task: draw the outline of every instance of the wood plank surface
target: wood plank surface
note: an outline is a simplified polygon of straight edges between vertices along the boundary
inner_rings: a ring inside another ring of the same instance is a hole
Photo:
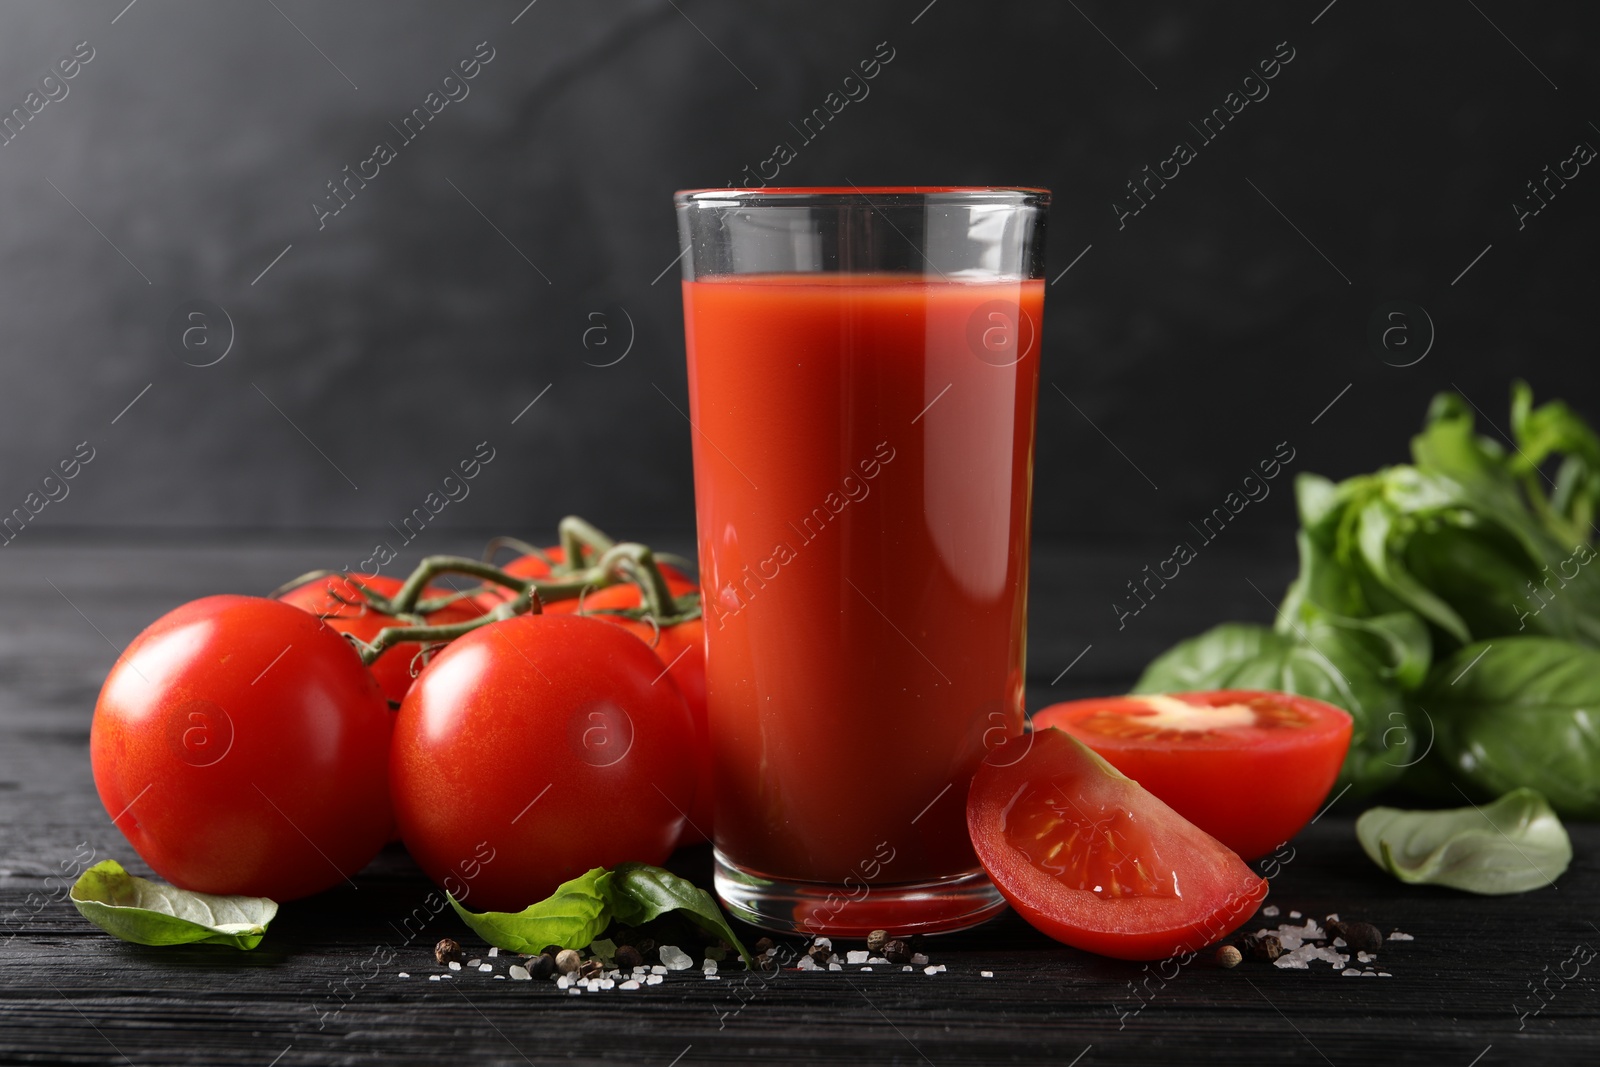
[[[455,917],[441,914],[410,939],[396,925],[432,888],[398,846],[382,854],[352,887],[286,906],[259,950],[243,953],[216,947],[152,949],[113,940],[82,920],[65,897],[75,859],[116,858],[146,874],[94,796],[87,758],[88,721],[99,684],[121,645],[176,601],[219,590],[258,591],[337,555],[343,545],[310,541],[277,546],[91,544],[5,551],[0,586],[13,621],[0,632],[0,1063],[270,1064],[821,1063],[974,1064],[1250,1063],[1419,1064],[1593,1063],[1600,1050],[1600,961],[1574,964],[1600,948],[1600,827],[1570,824],[1577,859],[1556,887],[1500,900],[1396,883],[1365,859],[1353,837],[1353,813],[1336,809],[1296,839],[1269,898],[1283,909],[1320,918],[1333,911],[1415,937],[1386,945],[1378,959],[1391,978],[1347,978],[1319,962],[1299,972],[1248,960],[1238,968],[1131,964],[1094,957],[1050,942],[1010,914],[978,930],[929,940],[928,952],[947,972],[783,972],[746,978],[731,965],[716,982],[686,971],[651,989],[570,995],[547,983],[503,981],[476,972],[433,983],[432,941],[447,934],[475,946]],[[1039,605],[1068,603],[1099,574],[1139,568],[1131,554],[1041,548],[1036,567],[1031,704],[1125,686],[1150,653],[1220,618],[1267,611],[1238,578],[1248,568],[1263,589],[1280,590],[1286,561],[1221,561],[1134,640],[1117,640],[1104,607],[1045,615]],[[680,851],[673,866],[708,885],[709,848]],[[1050,687],[1066,663],[1089,643],[1106,648]]]

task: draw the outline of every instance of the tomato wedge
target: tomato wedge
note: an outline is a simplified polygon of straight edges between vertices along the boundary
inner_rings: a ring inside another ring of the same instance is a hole
[[[991,752],[974,776],[967,803],[968,830],[980,862],[1011,906],[1038,930],[1065,944],[1115,958],[1150,961],[1197,950],[1231,933],[1250,918],[1267,893],[1267,883],[1224,846],[1069,735],[1053,728],[1010,739]]]
[[[1203,692],[1090,699],[1053,705],[1032,716],[1036,728],[1056,727],[1074,736],[1191,821],[1249,861],[1269,853],[1298,833],[1325,802],[1345,757],[1352,734],[1352,716],[1337,707],[1307,697],[1268,691],[1223,690]]]

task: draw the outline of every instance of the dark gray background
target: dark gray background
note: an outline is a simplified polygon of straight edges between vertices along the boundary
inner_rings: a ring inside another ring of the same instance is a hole
[[[124,536],[321,528],[348,531],[352,556],[383,536],[484,439],[497,458],[434,526],[543,536],[560,514],[578,511],[623,534],[686,537],[694,522],[686,397],[671,191],[738,179],[885,40],[896,58],[782,173],[783,184],[989,182],[1054,188],[1036,488],[1038,537],[1169,546],[1285,439],[1298,452],[1291,469],[1342,475],[1399,460],[1432,392],[1456,382],[1500,425],[1514,375],[1593,414],[1593,244],[1600,180],[1586,169],[1519,233],[1511,201],[1580,139],[1600,146],[1593,102],[1594,20],[1581,5],[1292,3],[999,3],[956,0],[810,4],[552,0],[438,4],[109,1],[0,7],[0,114],[15,106],[77,41],[89,40],[96,58],[0,152],[3,360],[0,412],[0,511],[9,511],[81,440],[97,448],[96,460],[21,535],[35,545],[88,529]],[[496,51],[463,101],[451,104],[320,233],[311,206],[346,164],[354,166],[482,40]],[[1296,58],[1144,211],[1120,230],[1110,204],[1145,164],[1154,165],[1284,40]],[[1424,306],[1438,333],[1426,360],[1397,369],[1367,345],[1368,318],[1393,299]],[[221,364],[187,367],[167,337],[167,320],[199,298],[225,307],[237,337]],[[1224,535],[1288,559],[1292,506],[1286,477]]]

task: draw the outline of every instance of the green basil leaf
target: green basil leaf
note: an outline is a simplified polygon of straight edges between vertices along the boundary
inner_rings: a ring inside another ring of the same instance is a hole
[[[1457,778],[1491,797],[1525,785],[1539,788],[1561,815],[1589,819],[1600,818],[1600,651],[1548,637],[1501,637],[1463,649],[1437,667],[1427,687],[1417,695],[1418,704],[1428,710],[1438,728],[1438,750]]]
[[[1226,623],[1177,645],[1152,662],[1133,687],[1135,694],[1235,688],[1284,691],[1316,698],[1348,712],[1354,721],[1351,745],[1333,792],[1359,797],[1396,781],[1415,758],[1411,754],[1416,741],[1400,688],[1373,670],[1364,656],[1330,626],[1301,628],[1305,638],[1250,624]]]
[[[1567,869],[1573,855],[1569,836],[1547,801],[1535,789],[1521,788],[1508,793],[1490,805],[1438,811],[1409,811],[1375,806],[1357,818],[1356,833],[1365,852],[1376,863],[1402,881],[1415,884],[1437,884],[1486,895],[1521,893],[1551,884]]]
[[[85,918],[118,938],[151,947],[198,943],[230,945],[243,951],[257,947],[279,906],[269,898],[196,893],[131,875],[115,860],[105,860],[83,871],[70,892],[71,901]]]
[[[696,926],[725,939],[737,949],[747,965],[753,967],[753,959],[730,927],[718,903],[709,892],[666,870],[639,863],[625,863],[613,868],[610,895],[613,912],[618,921],[630,926],[638,926],[670,911],[682,911]]]
[[[508,951],[535,953],[552,944],[564,948],[583,949],[602,933],[613,917],[610,902],[611,873],[602,868],[594,868],[585,874],[561,884],[551,896],[519,912],[470,912],[451,895],[446,894],[456,912],[469,927],[489,944]]]

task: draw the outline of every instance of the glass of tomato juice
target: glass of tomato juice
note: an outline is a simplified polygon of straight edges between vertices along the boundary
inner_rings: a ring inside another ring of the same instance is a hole
[[[979,923],[1004,907],[974,855],[964,820],[969,781],[987,749],[1022,730],[1031,483],[1042,316],[1046,190],[1023,188],[851,187],[684,190],[674,197],[681,241],[691,423],[714,777],[716,890],[733,914],[760,927],[817,934],[954,930]]]

